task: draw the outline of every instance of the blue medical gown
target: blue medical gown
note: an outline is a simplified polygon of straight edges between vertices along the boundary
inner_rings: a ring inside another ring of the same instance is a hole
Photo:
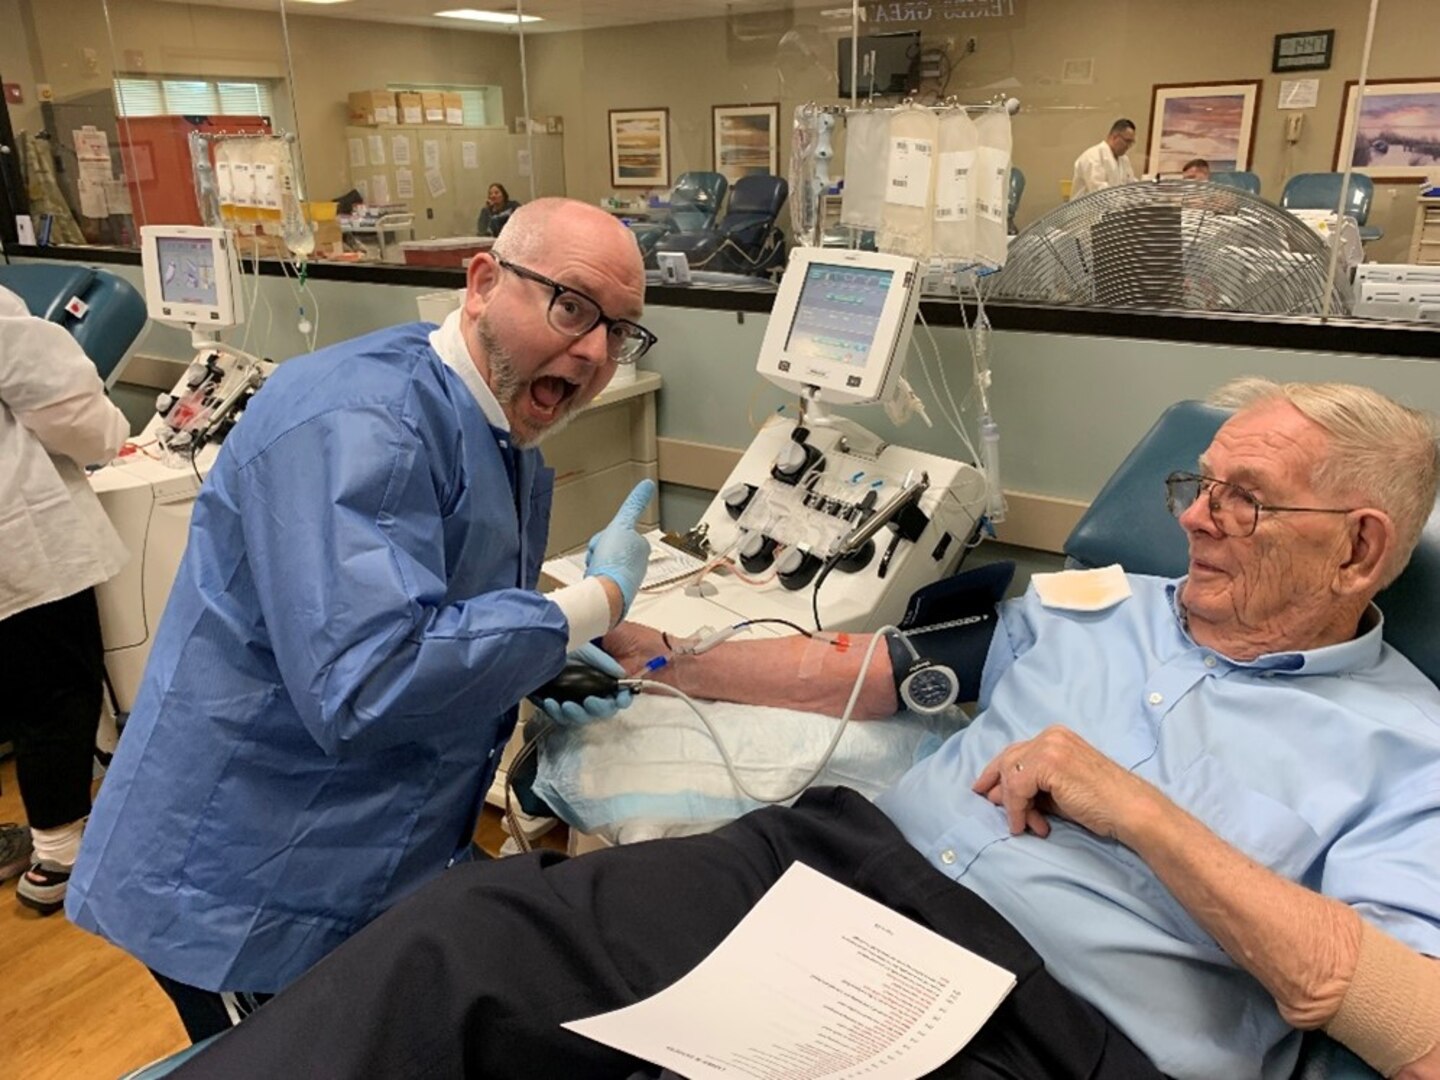
[[[515,452],[429,345],[429,325],[415,324],[360,338],[281,365],[226,442],[197,501],[187,546],[132,713],[91,817],[66,904],[72,921],[107,938],[170,978],[211,990],[278,991],[342,941],[465,851],[521,697],[563,668],[569,626],[559,608],[534,590],[546,539],[554,477],[535,450]]]

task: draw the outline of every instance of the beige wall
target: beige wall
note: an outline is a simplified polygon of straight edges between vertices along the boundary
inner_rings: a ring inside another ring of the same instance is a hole
[[[22,8],[22,0],[0,0],[0,57],[0,75],[6,83],[20,83],[25,97],[24,104],[10,106],[10,119],[17,136],[22,131],[37,132],[42,125],[36,86],[31,35],[24,31],[29,12]]]
[[[782,30],[768,31],[759,23],[739,38],[725,19],[677,21],[578,33],[534,35],[526,39],[532,115],[561,115],[565,120],[567,193],[590,202],[611,194],[608,119],[610,109],[667,107],[670,111],[671,182],[685,171],[713,169],[712,105],[780,103],[779,173],[788,173],[789,133],[794,107],[813,100],[831,100],[835,90],[834,37],[821,34],[804,12],[782,13],[777,18]]]

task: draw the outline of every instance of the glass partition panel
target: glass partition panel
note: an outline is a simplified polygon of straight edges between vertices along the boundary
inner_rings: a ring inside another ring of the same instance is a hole
[[[619,4],[604,0],[525,0],[524,11],[544,18],[524,26],[530,120],[537,129],[564,131],[564,193],[605,208],[631,224],[653,267],[657,250],[685,253],[693,269],[765,276],[781,268],[792,237],[788,180],[792,117],[797,107],[810,102],[838,102],[837,43],[850,34],[853,7],[848,3],[659,3]],[[748,226],[738,231],[739,215],[747,215]]]
[[[315,217],[315,257],[456,268],[497,231],[507,205],[557,193],[600,204],[630,222],[648,255],[680,252],[695,269],[773,280],[796,242],[873,243],[862,231],[840,229],[849,95],[891,109],[907,98],[925,106],[1016,99],[1007,224],[1030,239],[1011,241],[1012,270],[990,279],[991,296],[1038,304],[1291,314],[1330,313],[1440,321],[1423,301],[1402,296],[1399,307],[1366,306],[1363,286],[1390,273],[1353,264],[1426,264],[1440,258],[1440,208],[1420,196],[1433,170],[1440,78],[1421,0],[1382,0],[1368,66],[1364,56],[1369,5],[1333,0],[1072,3],[1067,0],[892,0],[888,2],[529,0],[505,13],[466,9],[455,19],[418,0],[171,2],[167,0],[0,0],[7,28],[0,51],[9,114],[38,225],[52,243],[134,246],[139,223],[205,216],[186,148],[195,129],[296,135],[296,172]],[[791,172],[796,110],[808,105],[837,110],[827,185],[814,183],[813,160]],[[1165,181],[1087,205],[1073,196],[1078,164],[1088,155],[1120,175],[1116,146],[1133,176]],[[1348,161],[1357,229],[1325,220]],[[1185,187],[1178,177],[1195,157],[1210,164],[1209,188]],[[1323,246],[1340,245],[1332,284],[1328,256],[1293,228],[1292,209]],[[1111,146],[1111,126],[1122,118],[1135,126]],[[1355,104],[1362,67],[1370,84],[1363,108]],[[1293,268],[1326,264],[1317,284]]]
[[[296,95],[306,175],[313,198],[337,216],[324,232],[321,255],[456,270],[476,249],[477,233],[490,231],[480,221],[492,185],[512,195],[527,191],[532,171],[559,182],[563,174],[558,147],[530,144],[514,122],[523,98],[519,44],[512,14],[497,21],[443,17],[437,13],[460,5],[375,2],[328,6],[285,0],[289,49],[295,60]]]
[[[242,9],[142,0],[111,6],[95,0],[6,0],[12,11],[4,24],[18,31],[5,37],[15,69],[22,79],[8,95],[13,125],[19,130],[31,214],[38,240],[52,243],[136,247],[139,227],[147,223],[207,223],[192,164],[191,137],[294,132],[292,97],[285,75],[284,44],[278,5]]]

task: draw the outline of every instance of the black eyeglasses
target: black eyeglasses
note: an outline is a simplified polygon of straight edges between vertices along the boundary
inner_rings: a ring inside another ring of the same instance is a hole
[[[1170,474],[1165,481],[1167,492],[1167,508],[1177,519],[1203,494],[1207,495],[1210,514],[1217,527],[1227,536],[1245,538],[1255,533],[1261,512],[1295,512],[1341,514],[1353,513],[1356,508],[1343,509],[1268,505],[1262,503],[1251,493],[1238,485],[1214,478],[1178,471]]]
[[[584,293],[497,256],[497,264],[519,277],[549,287],[553,291],[547,310],[547,323],[557,332],[573,338],[582,338],[603,323],[607,332],[607,356],[617,364],[630,364],[641,358],[659,340],[651,331],[630,320],[612,318],[606,315],[598,302]]]

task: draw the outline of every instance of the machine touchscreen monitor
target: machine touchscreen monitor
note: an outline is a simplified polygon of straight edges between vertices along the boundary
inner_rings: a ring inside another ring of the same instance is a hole
[[[760,373],[779,385],[819,401],[837,404],[861,404],[883,400],[902,369],[918,301],[918,277],[915,260],[887,254],[829,249],[798,249],[793,254],[779,288],[757,366]]]
[[[193,327],[199,331],[220,330],[243,322],[243,303],[239,285],[239,267],[232,236],[224,229],[187,226],[143,226],[142,231],[142,259],[148,315],[157,321]]]

